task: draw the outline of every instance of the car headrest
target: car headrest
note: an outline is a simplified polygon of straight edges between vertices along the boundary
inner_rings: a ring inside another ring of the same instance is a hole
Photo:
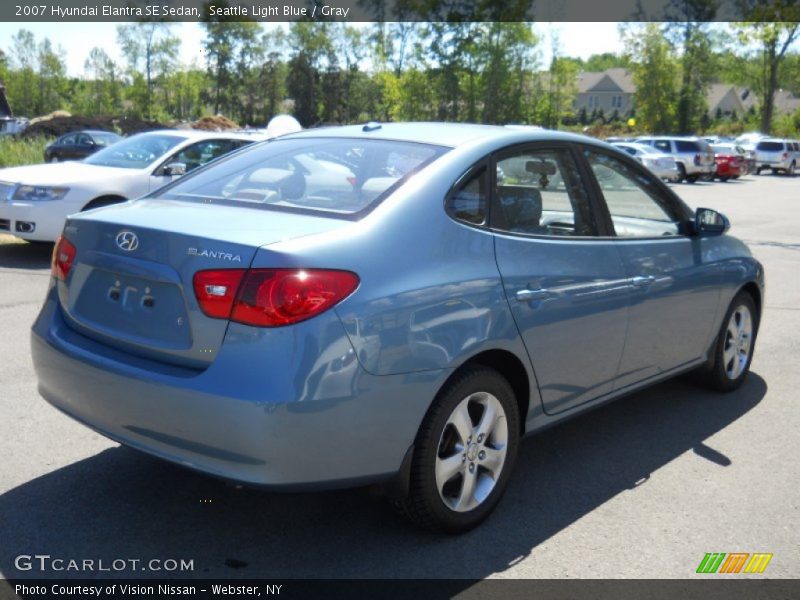
[[[512,231],[524,231],[539,227],[542,215],[542,199],[540,191],[534,187],[516,186],[498,186],[498,197],[506,222],[505,227]]]

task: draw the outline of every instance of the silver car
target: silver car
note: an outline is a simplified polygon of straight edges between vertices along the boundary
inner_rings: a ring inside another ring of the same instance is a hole
[[[674,137],[662,136],[660,137],[642,137],[637,139],[637,143],[646,144],[673,156],[677,164],[679,181],[695,182],[699,179],[712,179],[716,169],[714,154],[709,145],[705,140],[695,137]]]
[[[679,181],[679,171],[674,157],[651,146],[634,142],[616,142],[612,144],[627,153],[650,170],[653,174],[662,179],[670,181]]]

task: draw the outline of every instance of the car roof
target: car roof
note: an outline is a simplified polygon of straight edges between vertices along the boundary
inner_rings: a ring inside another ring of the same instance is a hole
[[[104,130],[86,129],[87,130],[82,130],[74,132],[73,133],[99,134],[108,134],[117,135],[121,135],[113,131]]]
[[[138,133],[134,135],[177,135],[182,137],[187,140],[198,141],[198,140],[220,138],[249,140],[258,141],[266,138],[263,132],[254,131],[245,133],[241,131],[213,131],[186,129],[170,129],[166,128]]]
[[[661,135],[659,136],[642,136],[636,139],[638,140],[642,140],[646,139],[651,140],[672,140],[695,141],[701,141],[705,142],[706,140],[702,138],[695,136],[677,136]]]
[[[533,126],[515,125],[506,126],[434,122],[405,122],[401,123],[371,123],[360,125],[315,128],[283,136],[280,139],[313,137],[330,137],[375,139],[421,143],[455,148],[482,139],[506,140],[510,142],[519,141],[523,133],[526,140],[554,140],[591,142],[598,142],[598,140],[577,135],[552,131]]]

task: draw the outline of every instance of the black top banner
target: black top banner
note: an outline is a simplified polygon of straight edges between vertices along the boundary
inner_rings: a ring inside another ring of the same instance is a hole
[[[347,0],[19,0],[0,3],[0,20],[7,22],[53,22],[206,21],[252,21],[275,22],[302,21],[377,22],[415,22],[419,21],[458,22],[561,22],[676,21],[773,21],[800,22],[800,0],[605,0],[600,2],[589,0]]]

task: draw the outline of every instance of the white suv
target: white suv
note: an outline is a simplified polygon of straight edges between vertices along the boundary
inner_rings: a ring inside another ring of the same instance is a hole
[[[685,181],[693,183],[700,179],[712,179],[716,170],[716,166],[713,151],[710,146],[705,140],[695,137],[681,137],[662,136],[658,137],[639,137],[636,142],[649,145],[673,156],[678,168],[678,181]]]
[[[773,138],[759,140],[755,147],[756,155],[756,173],[760,174],[762,170],[770,169],[773,174],[783,172],[793,176],[795,172],[797,164],[800,159],[800,145],[797,141]]]

